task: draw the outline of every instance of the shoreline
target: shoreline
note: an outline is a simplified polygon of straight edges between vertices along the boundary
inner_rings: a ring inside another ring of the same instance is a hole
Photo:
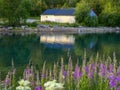
[[[56,33],[61,34],[93,34],[97,33],[95,34],[104,33],[120,33],[120,28],[118,27],[48,27],[44,28],[36,28],[34,29],[28,28],[17,30],[4,28],[0,28],[0,35],[11,35],[15,34],[16,35],[21,34],[21,35],[36,34],[58,34]]]

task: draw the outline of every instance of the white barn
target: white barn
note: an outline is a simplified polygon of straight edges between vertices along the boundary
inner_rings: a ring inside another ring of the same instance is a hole
[[[41,21],[40,19],[41,22],[48,21],[52,22],[65,23],[75,23],[75,14],[74,16],[75,9],[71,8],[73,9],[49,9],[42,13],[41,16]]]

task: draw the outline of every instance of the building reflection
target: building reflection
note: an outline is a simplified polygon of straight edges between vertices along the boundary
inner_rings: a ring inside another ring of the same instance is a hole
[[[45,46],[53,48],[72,48],[75,41],[75,37],[72,35],[41,35],[40,38],[40,42],[44,44]]]

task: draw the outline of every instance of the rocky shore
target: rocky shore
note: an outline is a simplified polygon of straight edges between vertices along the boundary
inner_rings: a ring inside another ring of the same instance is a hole
[[[38,27],[34,29],[28,28],[21,29],[15,30],[17,29],[13,30],[15,29],[4,28],[0,28],[0,35],[11,35],[16,34],[14,35],[22,34],[20,35],[35,34],[55,34],[53,33],[57,34],[55,33],[60,34],[83,34],[98,33],[120,33],[120,28],[118,27]]]

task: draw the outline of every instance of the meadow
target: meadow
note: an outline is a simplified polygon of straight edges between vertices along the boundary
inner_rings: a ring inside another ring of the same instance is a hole
[[[3,81],[0,82],[0,90],[120,90],[120,67],[118,59],[117,61],[116,58],[115,53],[113,53],[113,57],[106,56],[100,57],[97,53],[95,58],[91,56],[88,61],[86,58],[86,52],[84,52],[84,58],[82,59],[82,63],[78,62],[74,65],[73,66],[73,61],[70,56],[68,64],[64,64],[64,60],[65,59],[61,58],[61,62],[56,62],[48,68],[45,64],[50,62],[44,62],[44,63],[41,69],[37,69],[32,63],[29,63],[26,67],[23,72],[23,76],[16,76],[16,67],[15,69],[14,64],[12,61],[12,66],[6,77]]]

